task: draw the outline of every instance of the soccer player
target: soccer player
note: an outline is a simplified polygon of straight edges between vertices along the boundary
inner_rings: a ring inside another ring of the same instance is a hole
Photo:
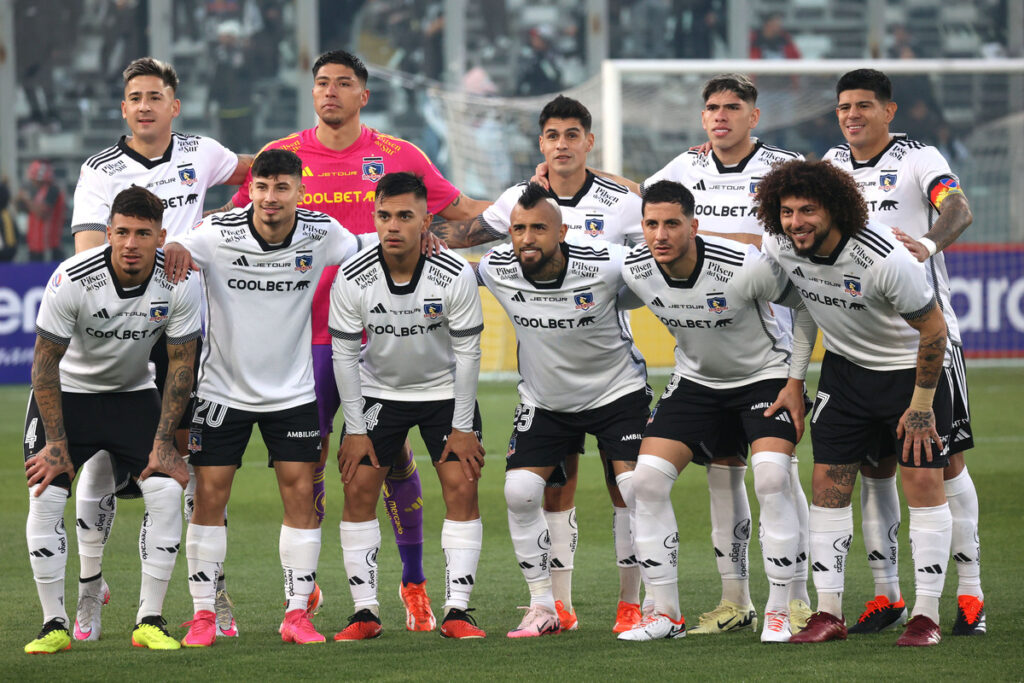
[[[165,276],[163,254],[158,249],[164,235],[160,225],[164,210],[159,199],[144,188],[132,187],[118,193],[112,201],[107,231],[109,245],[92,248],[61,263],[47,285],[37,317],[37,337],[24,439],[26,472],[31,494],[26,531],[30,560],[45,621],[39,637],[25,646],[26,653],[54,653],[71,648],[71,638],[64,602],[64,578],[67,556],[64,510],[74,476],[85,461],[102,449],[111,454],[120,483],[129,478],[136,480],[145,503],[146,521],[139,540],[142,574],[139,605],[132,641],[137,648],[176,649],[181,645],[167,633],[161,610],[181,539],[181,495],[189,474],[174,444],[174,431],[188,402],[193,382],[193,358],[200,331],[200,287],[195,276],[174,286]],[[167,341],[169,361],[162,399],[157,392],[148,364],[152,345]]]
[[[413,173],[387,173],[376,185],[374,221],[381,245],[365,249],[342,268],[332,287],[329,327],[333,340],[334,366],[345,419],[344,434],[338,456],[345,496],[340,535],[345,566],[356,611],[345,628],[334,636],[337,641],[363,640],[381,635],[376,558],[382,541],[375,509],[391,463],[400,456],[410,428],[418,426],[433,460],[447,510],[441,533],[441,546],[445,556],[446,598],[440,634],[450,638],[484,638],[486,633],[477,626],[468,609],[483,540],[483,530],[478,503],[477,484],[484,462],[476,395],[480,358],[480,334],[484,325],[474,269],[462,258],[446,252],[428,258],[420,254],[420,242],[431,222],[425,183]],[[365,328],[368,341],[361,344]]]
[[[370,93],[366,87],[368,72],[360,58],[341,50],[323,53],[313,65],[313,99],[318,118],[317,126],[269,143],[263,149],[285,149],[297,153],[303,160],[303,179],[309,190],[302,195],[299,205],[328,214],[357,235],[375,232],[373,214],[376,182],[386,173],[407,170],[423,177],[428,193],[428,210],[447,219],[464,220],[478,215],[488,203],[468,198],[444,178],[426,156],[413,143],[381,133],[360,123],[360,110],[367,105]],[[403,566],[400,593],[406,609],[408,630],[432,630],[436,624],[425,588],[422,560],[423,539],[421,483],[409,445],[395,461],[384,484],[385,505],[389,512]],[[328,267],[313,296],[313,360],[321,434],[321,461],[316,474],[317,516],[322,521],[324,511],[324,467],[333,418],[340,404],[331,361],[331,338],[328,331],[329,291],[337,271]],[[244,183],[225,210],[246,205],[251,198]]]
[[[951,549],[958,570],[957,613],[952,635],[973,635],[986,633],[983,591],[981,587],[977,493],[964,461],[964,452],[973,447],[964,357],[957,319],[950,301],[950,285],[942,250],[955,241],[972,222],[972,214],[958,179],[936,148],[888,132],[896,107],[889,78],[877,70],[861,69],[844,74],[837,83],[837,118],[847,143],[829,149],[824,158],[852,175],[865,198],[870,219],[898,227],[896,235],[926,267],[929,282],[935,290],[948,327],[954,402],[953,433],[948,466],[943,470],[944,488],[954,522]],[[896,484],[896,461],[866,463],[861,469],[862,531],[869,564],[874,575],[875,595],[849,633],[870,633],[903,624],[907,616],[898,581],[896,532],[900,524],[900,507]]]
[[[650,390],[646,382],[646,368],[622,316],[617,294],[624,284],[620,268],[627,248],[604,242],[568,243],[560,206],[541,185],[527,185],[510,216],[511,244],[498,246],[480,260],[479,277],[505,309],[515,328],[519,346],[520,396],[507,455],[505,491],[512,544],[531,595],[531,605],[519,626],[508,633],[512,639],[558,633],[562,628],[552,591],[550,530],[542,506],[545,484],[565,482],[564,460],[569,453],[577,453],[586,434],[594,434],[607,460],[608,477],[615,480],[627,508],[633,509],[631,479],[641,433],[649,415]]]
[[[205,194],[213,185],[241,183],[253,158],[249,155],[236,155],[213,139],[173,132],[172,126],[180,111],[180,102],[176,97],[179,80],[172,65],[149,57],[133,60],[123,72],[124,96],[120,109],[131,134],[123,137],[114,145],[90,157],[82,166],[75,192],[72,228],[77,253],[103,244],[112,200],[123,189],[135,185],[148,189],[159,198],[164,207],[163,228],[169,236],[181,235],[201,218]],[[76,496],[77,532],[81,568],[74,638],[91,641],[99,637],[101,607],[109,598],[109,590],[102,576],[102,555],[116,512],[112,464],[108,455],[90,459],[79,473]],[[223,636],[238,635],[223,581],[218,594],[218,625]],[[161,389],[168,361],[164,344],[154,345],[157,388]],[[185,492],[186,516],[191,513],[194,479]],[[117,495],[121,497],[139,497],[131,484]],[[179,449],[184,453],[184,424],[178,431]]]
[[[338,264],[357,250],[357,239],[328,216],[296,207],[306,189],[302,183],[303,162],[293,152],[269,149],[255,158],[249,189],[251,206],[209,216],[188,232],[172,239],[167,248],[170,273],[176,278],[191,261],[202,269],[208,304],[199,386],[189,431],[190,459],[196,473],[195,506],[186,537],[189,582],[195,613],[183,645],[196,647],[213,645],[217,633],[214,610],[218,572],[226,553],[225,507],[254,424],[258,424],[269,452],[269,463],[275,470],[284,508],[279,547],[285,578],[286,615],[279,632],[285,642],[305,643],[324,642],[324,637],[313,628],[306,607],[314,586],[321,536],[313,499],[313,472],[319,459],[319,436],[311,354],[301,352],[310,344],[311,325],[308,313],[316,283],[327,265]]]
[[[640,225],[640,197],[621,185],[592,173],[586,166],[587,156],[594,144],[591,114],[580,101],[559,95],[545,105],[539,116],[539,147],[549,170],[549,196],[558,204],[569,234],[582,239],[581,243],[595,239],[620,244],[634,244],[642,241],[643,235]],[[576,630],[578,622],[573,606],[571,584],[578,533],[574,500],[578,476],[579,452],[567,454],[565,463],[566,479],[565,485],[546,487],[544,511],[551,537],[550,559],[553,594],[562,630]],[[624,632],[640,621],[640,571],[635,558],[630,527],[630,513],[613,479],[605,478],[613,504],[613,532],[617,565],[620,577],[620,595],[613,632]],[[512,212],[527,185],[525,181],[505,190],[494,204],[472,221],[436,223],[431,228],[452,247],[467,247],[507,236]]]
[[[922,264],[901,245],[888,226],[869,221],[865,202],[851,176],[830,163],[791,161],[763,177],[758,189],[758,216],[768,232],[763,250],[774,261],[778,288],[796,287],[822,333],[826,352],[810,421],[814,459],[810,516],[810,556],[819,605],[804,629],[789,641],[807,643],[847,638],[842,609],[845,564],[853,532],[851,498],[856,475],[863,463],[896,454],[900,460],[900,477],[910,514],[909,526],[917,599],[905,631],[896,642],[902,646],[928,646],[940,642],[938,609],[949,555],[952,521],[944,490],[942,471],[948,460],[953,403],[948,368],[944,368],[947,334],[944,318]]]
[[[643,202],[644,245],[633,248],[622,265],[626,284],[666,326],[676,339],[676,369],[644,432],[633,482],[636,499],[636,554],[654,598],[654,611],[634,628],[619,635],[620,640],[640,641],[682,637],[687,633],[679,605],[677,567],[678,529],[669,493],[680,471],[691,462],[706,463],[721,452],[720,441],[734,441],[733,429],[750,445],[755,489],[761,508],[760,528],[765,571],[770,583],[761,642],[787,642],[790,637],[788,605],[798,549],[797,510],[791,495],[791,454],[803,430],[803,381],[807,365],[789,367],[789,349],[769,304],[774,290],[771,268],[755,246],[715,237],[698,237],[694,196],[682,185],[672,181],[659,181],[647,186]],[[787,305],[799,304],[799,298],[788,293]],[[782,392],[789,384],[794,391]]]

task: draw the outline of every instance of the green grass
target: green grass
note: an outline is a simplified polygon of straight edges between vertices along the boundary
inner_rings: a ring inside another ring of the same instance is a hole
[[[41,620],[23,535],[27,505],[20,442],[27,387],[0,387],[0,501],[0,568],[0,677],[6,680],[85,680],[185,678],[230,679],[488,680],[518,678],[620,680],[631,678],[866,680],[885,678],[1020,680],[1024,675],[1024,599],[1015,579],[1024,562],[1019,519],[1024,458],[1021,454],[1020,402],[1024,368],[973,369],[970,374],[978,449],[967,460],[981,499],[984,584],[990,632],[982,638],[945,638],[940,646],[922,651],[897,650],[893,632],[817,646],[764,646],[750,633],[638,645],[616,642],[610,630],[618,595],[611,534],[611,513],[592,442],[583,463],[577,500],[580,535],[574,582],[574,599],[581,626],[578,632],[527,641],[509,641],[503,634],[517,622],[528,595],[509,542],[502,490],[502,461],[516,397],[512,383],[483,383],[479,392],[489,461],[480,485],[485,541],[473,602],[479,623],[490,635],[483,641],[451,642],[434,633],[406,633],[397,589],[401,567],[385,521],[381,561],[383,638],[363,643],[335,643],[301,648],[282,644],[276,630],[282,616],[283,592],[277,547],[281,508],[273,476],[265,467],[265,450],[255,435],[229,505],[230,526],[227,577],[242,635],[237,639],[220,639],[212,650],[161,653],[138,650],[129,645],[139,582],[137,539],[142,501],[122,502],[106,556],[105,573],[114,597],[103,613],[104,636],[96,643],[75,643],[71,652],[51,657],[28,657],[21,649],[38,631]],[[718,602],[719,583],[710,548],[706,481],[699,467],[685,471],[674,489],[675,510],[680,521],[680,588],[682,608],[691,621]],[[345,625],[351,609],[338,538],[341,488],[336,474],[329,478],[328,509],[318,577],[328,604],[314,622],[328,638]],[[426,569],[430,593],[440,605],[444,562],[439,547],[442,507],[438,483],[425,456],[419,459],[426,506]],[[846,617],[855,619],[872,588],[859,534],[853,544],[846,584]],[[191,616],[183,558],[179,559],[164,610],[173,634],[184,635],[177,625]],[[761,612],[767,591],[757,544],[751,546],[751,590]],[[942,604],[943,632],[952,626],[956,577],[952,561]],[[913,595],[912,575],[904,523],[901,572],[904,594]],[[72,616],[76,599],[77,554],[71,552],[66,596]],[[806,439],[800,450],[804,485],[809,491],[811,451]],[[656,391],[663,387],[665,378],[655,379]],[[417,454],[426,453],[416,438]]]

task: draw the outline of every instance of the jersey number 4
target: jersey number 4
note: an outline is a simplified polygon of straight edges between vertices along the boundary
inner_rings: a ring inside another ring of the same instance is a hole
[[[376,403],[363,413],[364,422],[368,432],[374,430],[379,420],[380,413],[383,406],[381,403]]]

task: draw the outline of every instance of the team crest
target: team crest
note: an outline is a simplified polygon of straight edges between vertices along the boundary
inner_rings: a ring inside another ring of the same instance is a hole
[[[151,322],[161,322],[167,318],[169,309],[166,304],[159,304],[151,306],[149,320]]]
[[[712,294],[706,299],[709,311],[718,314],[720,314],[729,310],[725,296],[721,294]]]
[[[581,292],[583,293],[574,294],[573,298],[576,305],[574,306],[578,310],[588,310],[595,305],[594,296],[592,292]]]
[[[188,449],[191,453],[200,452],[202,449],[202,436],[200,431],[196,430],[190,430],[188,438]]]
[[[750,182],[748,188],[749,195],[752,197],[756,196],[757,191],[761,178],[753,178]]]
[[[313,258],[312,254],[304,254],[295,256],[295,270],[299,272],[304,273],[312,269],[313,265]]]
[[[516,437],[514,434],[510,439],[509,443],[506,457],[509,457],[515,454],[516,450]]]
[[[848,276],[844,276],[844,291],[854,297],[862,296],[861,283],[858,277],[846,275]]]
[[[196,171],[191,164],[186,164],[178,167],[178,175],[183,185],[187,186],[191,186],[197,182],[197,175]]]
[[[377,182],[384,174],[384,170],[383,157],[364,157],[362,161],[362,179]]]
[[[431,302],[423,304],[424,318],[435,319],[439,317],[443,314],[443,304],[440,302]]]
[[[595,216],[588,216],[585,221],[584,230],[586,234],[592,237],[598,237],[604,234],[604,221],[603,217]]]
[[[895,189],[897,178],[896,172],[892,171],[883,171],[879,178],[879,187],[884,191],[888,192]]]

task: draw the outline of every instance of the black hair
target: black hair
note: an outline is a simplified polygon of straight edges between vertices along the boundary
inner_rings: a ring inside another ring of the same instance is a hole
[[[302,178],[302,160],[293,152],[282,149],[268,149],[258,154],[251,167],[251,174],[253,178],[267,178],[284,175],[288,175],[298,178]]]
[[[312,74],[315,80],[321,67],[327,64],[338,64],[346,66],[352,69],[360,83],[365,87],[368,79],[368,71],[365,65],[360,58],[344,50],[332,50],[324,53],[320,55],[313,65]]]
[[[154,76],[159,78],[175,92],[179,84],[179,80],[174,67],[170,64],[151,57],[144,57],[133,60],[123,71],[123,81],[126,88],[131,79],[141,76]]]
[[[703,87],[702,96],[705,103],[711,96],[721,92],[732,92],[742,100],[752,105],[756,105],[758,94],[757,88],[748,76],[736,73],[726,73],[717,75],[708,80]]]
[[[531,182],[527,184],[525,189],[517,201],[518,205],[526,209],[531,209],[537,206],[543,200],[552,198],[549,192],[539,184]]]
[[[695,201],[693,194],[683,185],[674,181],[662,180],[644,188],[644,194],[642,202],[642,212],[646,210],[647,205],[651,203],[674,203],[680,205],[685,216],[691,219],[694,215]]]
[[[879,102],[884,104],[892,100],[892,84],[887,75],[878,70],[865,68],[851,71],[841,76],[836,86],[837,99],[846,90],[868,90],[874,93]]]
[[[539,126],[542,133],[548,120],[553,118],[562,119],[579,119],[585,133],[590,133],[592,125],[592,117],[589,111],[581,102],[560,94],[544,106],[539,117]]]
[[[407,194],[411,194],[417,199],[427,201],[427,189],[422,177],[410,172],[394,172],[386,174],[377,182],[375,198],[378,202],[383,199]]]
[[[148,190],[139,186],[133,185],[118,193],[112,202],[109,219],[111,223],[115,214],[153,221],[160,227],[164,211],[164,206],[162,200]]]

